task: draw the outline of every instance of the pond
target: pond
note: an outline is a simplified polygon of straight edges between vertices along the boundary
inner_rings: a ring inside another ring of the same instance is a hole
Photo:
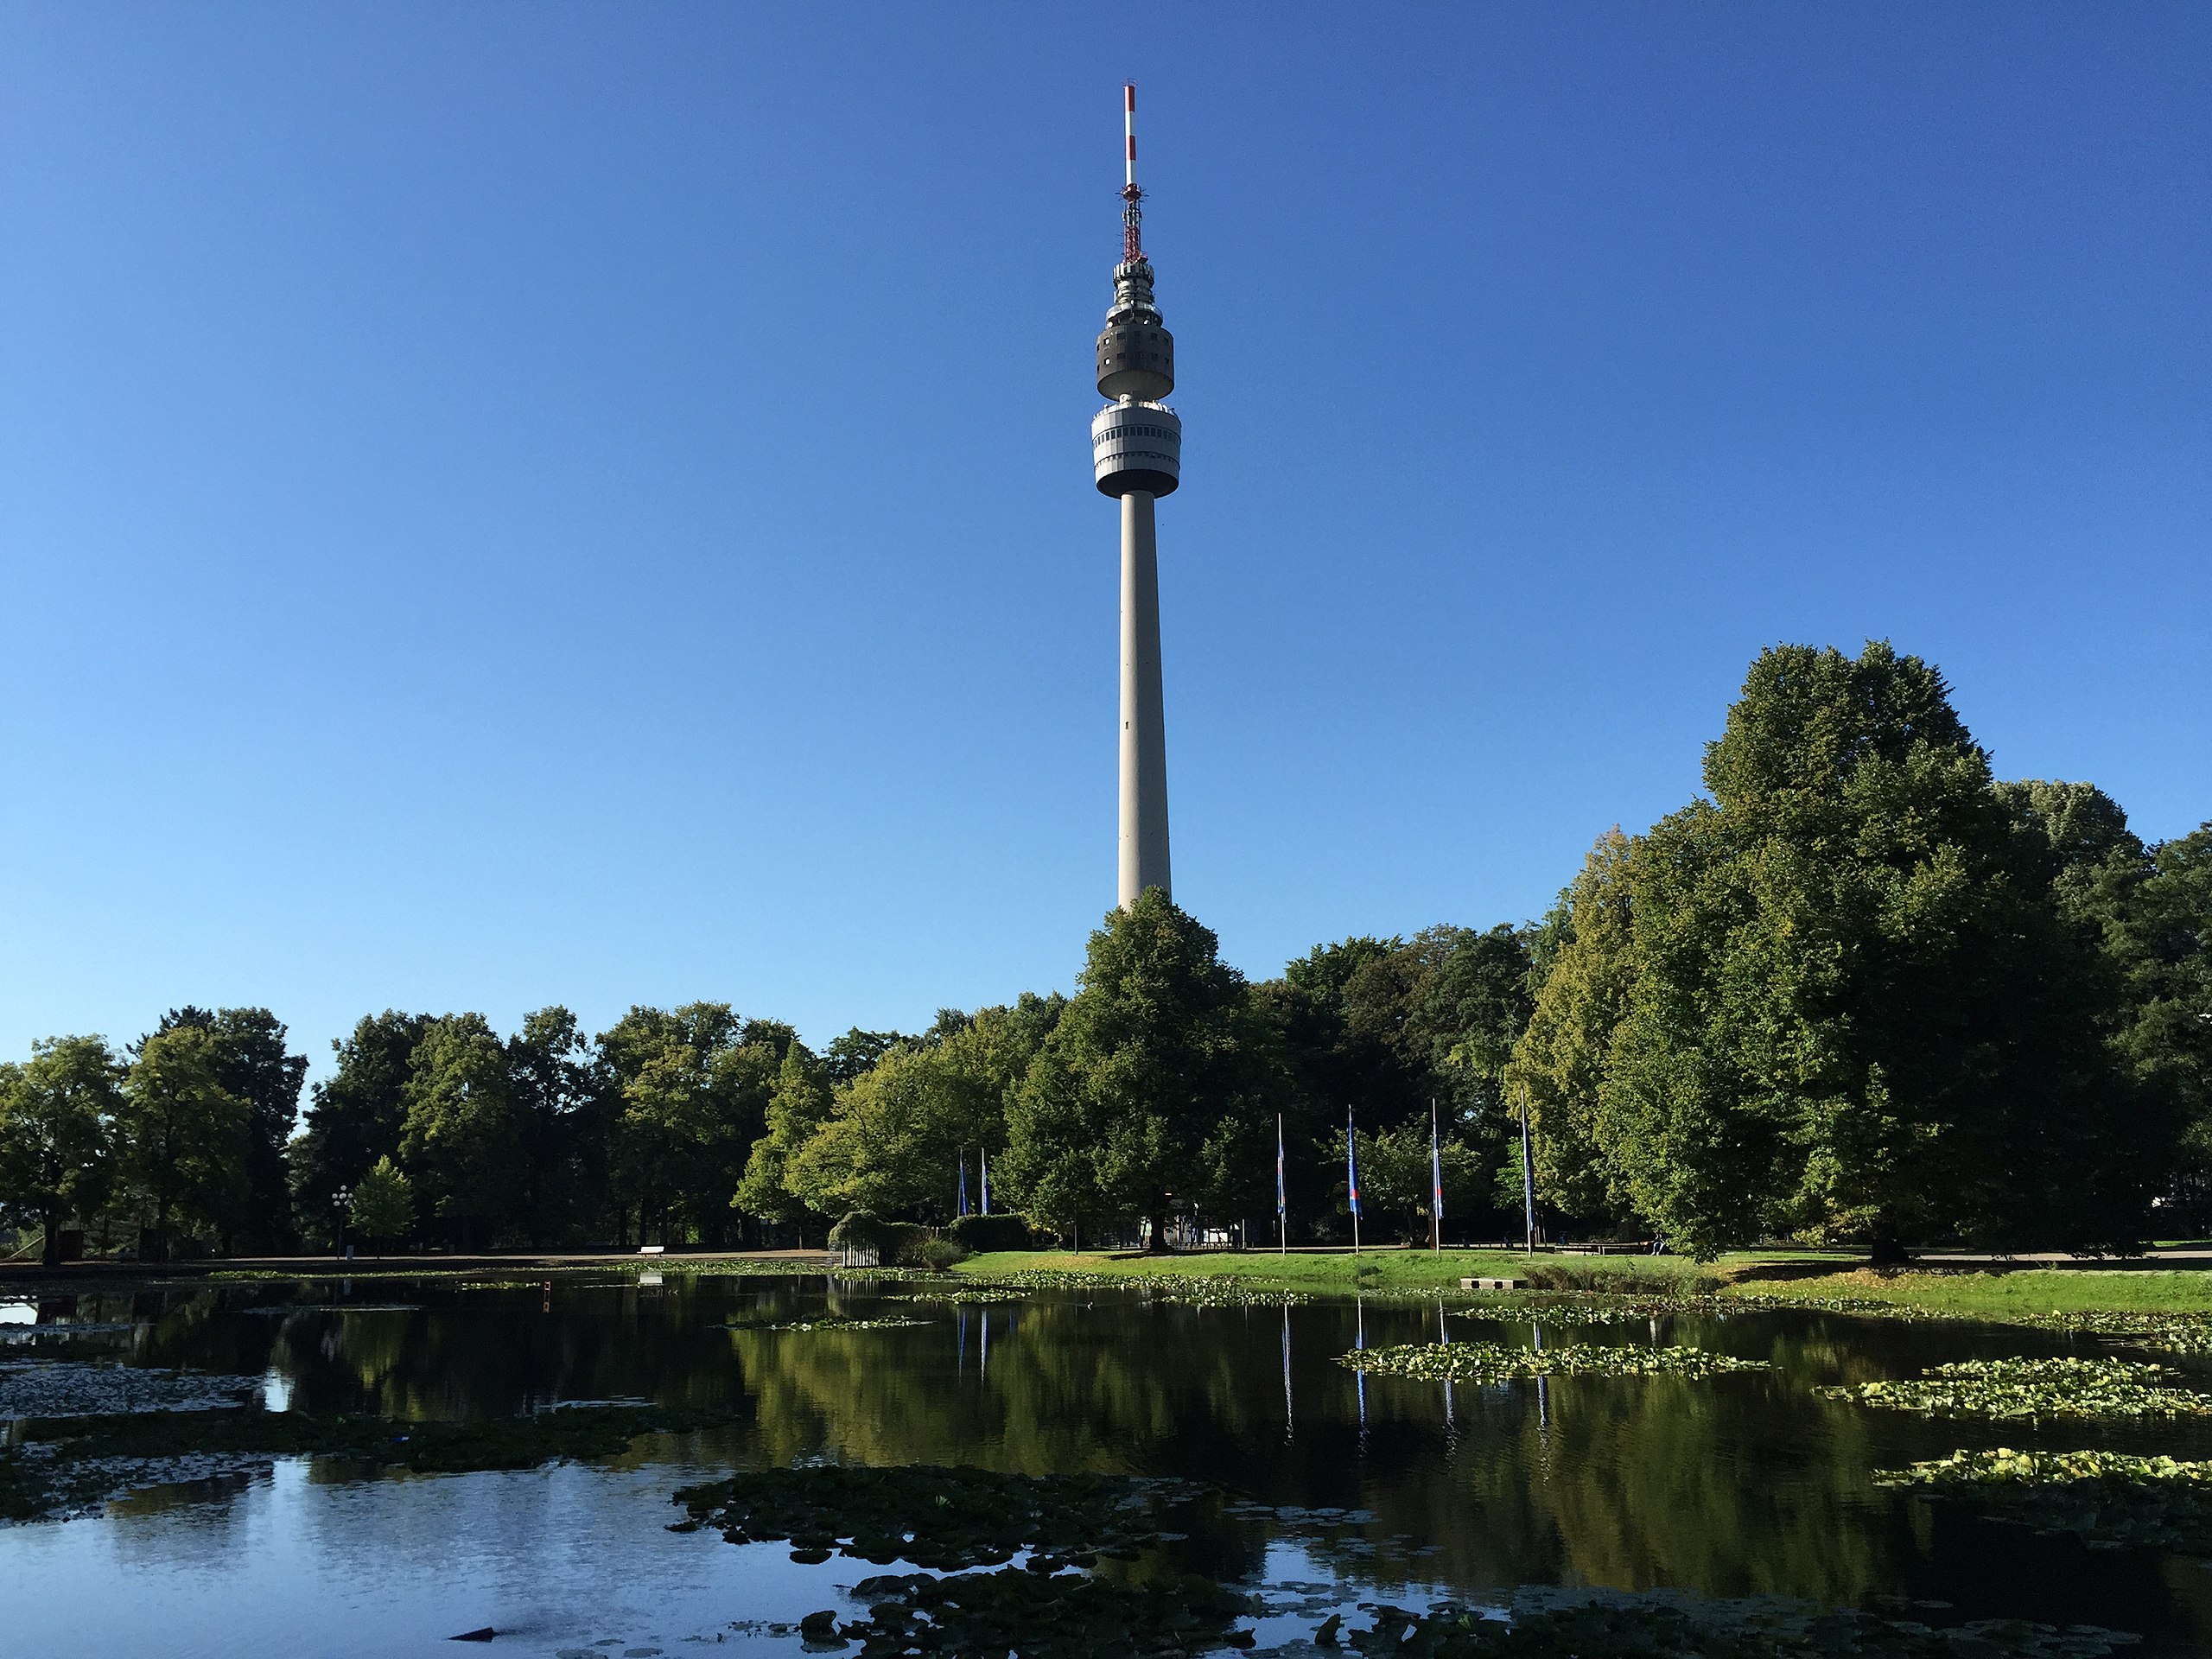
[[[1306,1639],[1331,1609],[1505,1600],[1529,1585],[1797,1599],[1944,1624],[1999,1617],[2141,1632],[2140,1654],[2212,1652],[2212,1567],[2158,1548],[2096,1548],[1874,1484],[1872,1471],[1980,1446],[2091,1447],[2212,1459],[2212,1418],[1999,1424],[1868,1409],[1815,1389],[1902,1376],[1952,1360],[2102,1352],[2084,1339],[1996,1326],[1776,1310],[1547,1330],[1463,1316],[1459,1299],[1197,1307],[1128,1290],[1037,1290],[993,1303],[918,1300],[912,1284],[666,1274],[484,1286],[447,1278],[160,1287],[63,1299],[0,1314],[0,1381],[55,1353],[255,1378],[267,1408],[373,1414],[423,1423],[496,1419],[571,1402],[649,1402],[706,1414],[715,1426],[642,1438],[620,1455],[519,1471],[423,1474],[297,1458],[132,1492],[87,1518],[0,1527],[0,1651],[29,1655],[452,1656],[456,1634],[493,1629],[487,1652],[537,1655],[798,1654],[798,1621],[818,1609],[855,1610],[845,1591],[880,1567],[840,1554],[803,1564],[785,1542],[729,1543],[714,1525],[680,1533],[677,1490],[739,1471],[810,1464],[966,1465],[1007,1473],[1169,1476],[1218,1488],[1133,1571],[1192,1571],[1263,1598],[1251,1628],[1261,1648]],[[1439,1340],[1689,1343],[1768,1366],[1714,1376],[1567,1376],[1463,1384],[1349,1370],[1338,1357],[1355,1348]]]

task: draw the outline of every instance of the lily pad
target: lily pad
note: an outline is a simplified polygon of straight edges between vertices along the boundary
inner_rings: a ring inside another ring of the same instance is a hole
[[[1490,1343],[1408,1344],[1357,1351],[1340,1356],[1339,1362],[1355,1370],[1420,1379],[1481,1383],[1541,1376],[1585,1376],[1629,1377],[1662,1376],[1700,1378],[1723,1373],[1768,1369],[1766,1363],[1696,1348],[1591,1344],[1539,1350]]]
[[[1021,1655],[1023,1659],[1160,1659],[1205,1653],[1227,1644],[1241,1646],[1230,1627],[1250,1609],[1248,1599],[1203,1577],[1132,1584],[1084,1576],[1046,1577],[1018,1569],[938,1578],[922,1574],[868,1578],[855,1586],[854,1595],[869,1607],[867,1618],[845,1624],[840,1634],[861,1641],[861,1659],[884,1659],[900,1655]]]
[[[1089,1566],[1099,1556],[1133,1558],[1142,1546],[1178,1535],[1164,1529],[1165,1511],[1206,1495],[1210,1489],[1182,1481],[1104,1475],[1027,1476],[970,1468],[918,1465],[878,1468],[821,1465],[751,1471],[675,1493],[690,1517],[671,1529],[684,1532],[711,1526],[734,1543],[788,1540],[795,1559],[825,1559],[829,1550],[883,1565],[899,1560],[940,1570],[1004,1564],[1027,1550],[1030,1570],[1048,1573],[1067,1566]]]
[[[919,1327],[931,1321],[899,1316],[855,1318],[823,1314],[810,1318],[777,1318],[730,1320],[726,1323],[728,1329],[790,1332],[856,1331]]]
[[[2212,1395],[2165,1386],[2163,1380],[2179,1375],[2169,1367],[2125,1360],[2062,1357],[1969,1361],[1939,1366],[1916,1377],[1819,1389],[1820,1395],[1878,1408],[1912,1411],[1932,1416],[1972,1416],[1997,1419],[2172,1417],[2212,1414]]]
[[[278,1456],[330,1457],[357,1464],[440,1472],[532,1467],[550,1461],[614,1455],[643,1433],[700,1428],[736,1421],[733,1414],[647,1406],[579,1405],[521,1416],[465,1422],[414,1421],[354,1414],[315,1415],[245,1409],[184,1410],[44,1419],[25,1423],[22,1446],[0,1450],[0,1517],[20,1520],[57,1517],[94,1509],[107,1497],[150,1484],[265,1471]]]
[[[1796,1604],[1765,1600],[1710,1601],[1657,1592],[1637,1595],[1594,1595],[1578,1599],[1520,1598],[1508,1609],[1471,1608],[1446,1603],[1421,1614],[1384,1605],[1363,1605],[1374,1619],[1370,1630],[1347,1632],[1340,1640],[1358,1654],[1440,1659],[2093,1659],[2137,1642],[2133,1635],[2076,1625],[2063,1630],[2019,1621],[1981,1621],[1943,1630],[1857,1611],[1821,1611]]]
[[[2145,1546],[2212,1554],[2212,1463],[2100,1451],[2041,1452],[1999,1448],[1993,1451],[1961,1451],[1899,1470],[1876,1471],[1875,1482],[1959,1503],[1993,1519],[2025,1525],[2043,1532],[2071,1534],[2100,1546]]]

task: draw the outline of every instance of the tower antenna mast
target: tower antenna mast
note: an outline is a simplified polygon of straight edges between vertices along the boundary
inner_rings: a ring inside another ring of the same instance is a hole
[[[1135,84],[1125,83],[1125,132],[1126,162],[1125,186],[1122,194],[1125,201],[1123,218],[1125,232],[1123,261],[1132,263],[1144,258],[1141,245],[1141,201],[1144,194],[1136,180],[1136,143],[1134,131]]]

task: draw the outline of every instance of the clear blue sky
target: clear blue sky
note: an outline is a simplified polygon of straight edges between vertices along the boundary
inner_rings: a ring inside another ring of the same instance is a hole
[[[1700,749],[1761,645],[1885,638],[1939,663],[2002,776],[2093,779],[2158,838],[2212,817],[2211,12],[2196,5],[1200,7],[1141,10],[1141,46],[1115,42],[1097,7],[379,4],[12,4],[0,13],[0,1056],[65,1030],[133,1038],[173,1003],[270,1005],[316,1058],[364,1012],[481,1008],[504,1027],[557,1000],[600,1028],[631,1003],[710,998],[793,1020],[812,1041],[1071,983],[1114,890],[1116,514],[1089,482],[1091,353],[1117,251],[1119,81],[1135,78],[1161,303],[1178,337],[1188,482],[1160,513],[1176,894],[1255,976],[1327,938],[1540,914],[1608,825],[1639,829],[1695,792]]]

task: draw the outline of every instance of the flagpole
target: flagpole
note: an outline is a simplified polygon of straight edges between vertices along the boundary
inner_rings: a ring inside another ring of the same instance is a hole
[[[1524,1083],[1522,1086],[1522,1157],[1524,1193],[1524,1254],[1533,1254],[1535,1236],[1533,1169],[1530,1143],[1529,1104],[1527,1088]]]
[[[1440,1222],[1442,1209],[1442,1195],[1436,1101],[1432,1096],[1432,1249],[1440,1253]]]
[[[1282,1115],[1278,1113],[1278,1150],[1276,1164],[1279,1232],[1279,1254],[1287,1255],[1287,1196],[1285,1185],[1283,1128]]]
[[[1354,1251],[1356,1255],[1361,1253],[1359,1222],[1359,1205],[1356,1158],[1356,1142],[1351,1108],[1347,1107],[1347,1159],[1349,1201]]]

